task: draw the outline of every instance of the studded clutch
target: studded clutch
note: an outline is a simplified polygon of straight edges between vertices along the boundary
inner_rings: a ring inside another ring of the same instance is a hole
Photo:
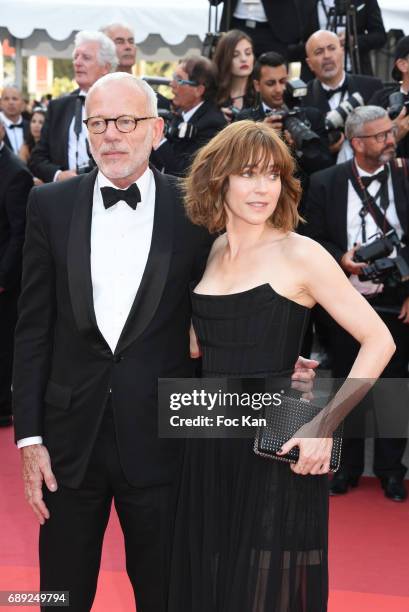
[[[299,456],[299,450],[296,446],[285,455],[276,455],[277,451],[304,425],[309,422],[323,409],[307,401],[287,395],[283,395],[279,406],[265,406],[262,416],[266,423],[258,427],[254,443],[254,451],[257,455],[270,459],[275,459],[291,463],[297,463]],[[333,434],[333,444],[330,462],[330,471],[334,472],[338,470],[340,464],[342,443],[342,423]]]

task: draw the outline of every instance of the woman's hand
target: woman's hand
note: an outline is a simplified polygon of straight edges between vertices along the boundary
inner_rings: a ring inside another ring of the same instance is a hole
[[[330,461],[333,442],[333,438],[304,437],[308,430],[308,424],[298,430],[295,436],[286,442],[277,453],[280,457],[286,454],[293,448],[299,446],[299,458],[296,464],[290,463],[291,470],[295,473],[302,475],[320,475],[328,473],[330,468]]]
[[[226,120],[230,125],[231,121],[232,123],[233,113],[230,107],[221,107],[221,109],[220,109],[224,115]]]

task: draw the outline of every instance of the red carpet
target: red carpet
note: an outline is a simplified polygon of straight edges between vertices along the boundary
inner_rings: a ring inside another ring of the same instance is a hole
[[[409,502],[398,504],[385,499],[377,481],[368,478],[363,480],[359,487],[344,497],[331,500],[330,531],[330,586],[331,590],[329,612],[409,612]],[[19,465],[19,455],[12,442],[12,430],[0,430],[0,590],[36,590],[38,583],[37,554],[37,526],[35,517],[25,503]],[[94,612],[129,612],[133,610],[133,596],[124,568],[123,540],[116,515],[113,511],[105,541],[101,572],[96,600],[93,608]],[[18,610],[36,610],[32,607],[19,607]]]

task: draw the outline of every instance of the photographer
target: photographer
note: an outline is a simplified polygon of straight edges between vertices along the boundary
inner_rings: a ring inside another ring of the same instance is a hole
[[[302,89],[303,81],[297,81],[298,89],[294,89],[288,79],[288,69],[283,57],[276,52],[270,52],[261,55],[255,64],[254,75],[254,87],[259,97],[259,103],[257,107],[245,109],[237,116],[237,120],[246,119],[252,119],[256,121],[263,121],[283,135],[284,139],[293,151],[301,170],[304,189],[309,175],[321,169],[332,165],[333,161],[328,146],[323,114],[316,108],[295,106],[302,98],[297,95],[303,93]]]
[[[389,86],[375,93],[369,103],[388,109],[390,117],[394,120],[398,128],[397,136],[396,137],[398,145],[397,151],[399,156],[409,158],[409,36],[405,36],[399,40],[395,52],[395,60],[392,72],[392,78],[396,81],[395,85]]]
[[[389,378],[407,378],[409,355],[409,282],[404,282],[404,275],[408,271],[407,247],[400,246],[409,234],[409,194],[408,161],[395,158],[395,128],[386,111],[376,106],[362,106],[351,112],[346,123],[346,133],[354,152],[354,159],[314,174],[311,179],[306,211],[307,235],[321,243],[334,257],[349,277],[351,282],[376,310],[388,327],[398,348],[382,376]],[[375,440],[374,472],[381,481],[386,496],[395,501],[403,501],[407,495],[403,482],[406,468],[401,462],[406,443],[405,439],[379,439]],[[364,467],[364,439],[345,439],[341,467],[331,482],[331,492],[335,494],[346,493],[350,486],[356,486]],[[358,351],[358,345],[341,327],[333,325],[329,328],[333,362],[333,376],[338,379],[347,376]],[[368,274],[376,265],[369,267],[365,261],[358,262],[361,245],[371,241],[372,249],[376,246],[372,241],[374,234],[380,233],[380,245],[386,241],[382,236],[392,230],[396,233],[397,253],[389,252],[390,270],[384,274]],[[397,260],[402,254],[406,260]]]
[[[172,103],[177,112],[168,114],[165,130],[164,137],[159,146],[151,155],[151,161],[161,171],[178,176],[183,176],[190,164],[192,157],[197,150],[205,144],[221,129],[226,125],[225,117],[213,101],[216,93],[216,70],[214,64],[205,57],[197,56],[190,56],[180,61],[176,69],[171,82],[173,97]]]
[[[344,50],[338,37],[334,32],[319,30],[308,39],[306,46],[307,64],[316,77],[308,83],[308,93],[304,100],[305,106],[314,106],[326,115],[331,151],[338,164],[352,157],[352,151],[344,136],[343,129],[345,120],[350,111],[357,106],[368,103],[373,94],[382,87],[382,82],[374,77],[351,74],[346,74],[344,68]]]

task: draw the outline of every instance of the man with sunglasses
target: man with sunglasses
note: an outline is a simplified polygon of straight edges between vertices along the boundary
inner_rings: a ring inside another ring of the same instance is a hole
[[[171,82],[173,97],[172,104],[176,112],[168,121],[165,131],[165,136],[151,156],[151,160],[158,169],[170,174],[181,176],[185,174],[196,151],[205,144],[221,129],[227,124],[223,114],[216,105],[214,101],[216,90],[216,74],[214,65],[209,59],[199,56],[190,56],[180,61],[176,69]]]
[[[333,255],[357,289],[379,313],[393,336],[397,349],[382,376],[386,378],[407,378],[409,357],[409,283],[405,282],[392,286],[367,280],[362,281],[357,277],[368,264],[355,262],[354,254],[363,243],[371,242],[376,234],[395,230],[402,247],[398,253],[408,259],[406,242],[409,235],[409,178],[408,159],[395,159],[397,129],[384,109],[376,106],[362,106],[354,110],[347,119],[345,131],[354,152],[354,158],[349,161],[316,173],[312,176],[307,201],[307,235],[321,243]],[[377,439],[375,440],[374,473],[381,481],[386,497],[395,501],[406,500],[407,494],[403,481],[407,468],[401,463],[407,441],[403,438]],[[364,468],[364,440],[360,438],[351,438],[344,441],[341,467],[331,482],[331,491],[334,495],[346,493],[349,488],[357,485]],[[359,347],[355,340],[333,322],[330,331],[334,378],[343,378],[347,376],[356,357]]]

